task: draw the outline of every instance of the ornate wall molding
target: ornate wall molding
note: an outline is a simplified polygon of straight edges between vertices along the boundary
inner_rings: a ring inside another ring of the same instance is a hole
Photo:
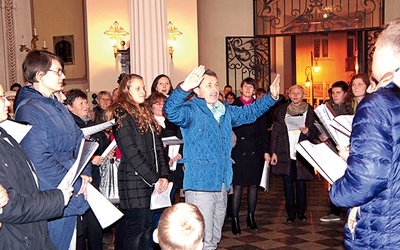
[[[4,2],[1,6],[4,14],[5,32],[5,37],[6,55],[7,59],[8,77],[8,83],[12,83],[17,82],[17,71],[16,52],[15,39],[14,16],[14,12],[16,8],[16,5],[13,0],[4,0]]]

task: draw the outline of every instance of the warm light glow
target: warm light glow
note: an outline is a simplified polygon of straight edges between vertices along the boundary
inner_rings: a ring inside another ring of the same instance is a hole
[[[319,73],[321,69],[321,68],[317,63],[313,68],[313,69],[315,73]]]
[[[170,20],[167,27],[168,35],[168,42],[169,52],[171,59],[173,58],[173,54],[175,45],[175,41],[177,37],[182,35],[183,33],[178,30],[172,23]]]
[[[312,106],[314,105],[313,100],[314,93],[313,92],[313,69],[309,66],[308,65],[305,69],[306,80],[305,81],[305,85],[309,90],[309,96],[310,100],[309,102]]]
[[[114,55],[116,57],[118,53],[117,44],[119,44],[123,37],[128,35],[129,33],[125,31],[122,27],[120,27],[118,22],[116,20],[112,26],[110,26],[109,30],[107,30],[103,33],[106,35],[112,40]]]

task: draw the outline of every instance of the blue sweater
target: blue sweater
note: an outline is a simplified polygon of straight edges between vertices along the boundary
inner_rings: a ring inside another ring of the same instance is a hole
[[[206,191],[221,191],[223,183],[228,189],[232,181],[232,163],[230,158],[231,154],[232,140],[232,127],[253,122],[276,103],[271,97],[269,93],[260,100],[250,105],[241,107],[236,106],[232,106],[225,104],[226,112],[220,119],[220,123],[215,119],[211,111],[207,106],[205,100],[195,97],[189,101],[184,101],[189,94],[178,87],[173,92],[166,102],[164,108],[168,118],[172,122],[181,127],[185,147],[184,148],[182,161],[185,167],[183,186],[183,190]]]
[[[387,86],[365,97],[359,104],[354,118],[351,139],[351,148],[348,160],[348,167],[343,177],[337,180],[332,186],[330,192],[330,200],[339,207],[351,207],[360,206],[360,213],[354,235],[350,233],[346,223],[345,232],[345,248],[350,249],[374,249],[378,248],[393,249],[400,249],[400,89],[391,83]]]

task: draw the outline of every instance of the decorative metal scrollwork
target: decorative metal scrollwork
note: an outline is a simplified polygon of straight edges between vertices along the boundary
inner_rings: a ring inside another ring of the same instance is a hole
[[[226,37],[227,51],[227,67],[228,73],[227,80],[230,85],[235,87],[235,89],[239,89],[242,80],[247,77],[254,77],[259,87],[262,87],[266,89],[269,85],[270,81],[270,38],[237,37]]]
[[[383,0],[365,0],[361,1],[347,0],[305,0],[301,1],[289,0],[254,0],[255,16],[255,35],[283,34],[317,32],[323,32],[337,30],[355,29],[373,27],[379,27],[383,21]]]

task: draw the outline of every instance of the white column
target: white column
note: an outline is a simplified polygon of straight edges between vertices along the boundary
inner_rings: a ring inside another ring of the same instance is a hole
[[[147,95],[149,95],[151,85],[155,77],[160,74],[164,74],[169,75],[168,61],[169,57],[167,49],[167,25],[166,0],[132,0],[130,3],[130,28],[131,39],[130,52],[131,72],[142,76],[146,85]]]

